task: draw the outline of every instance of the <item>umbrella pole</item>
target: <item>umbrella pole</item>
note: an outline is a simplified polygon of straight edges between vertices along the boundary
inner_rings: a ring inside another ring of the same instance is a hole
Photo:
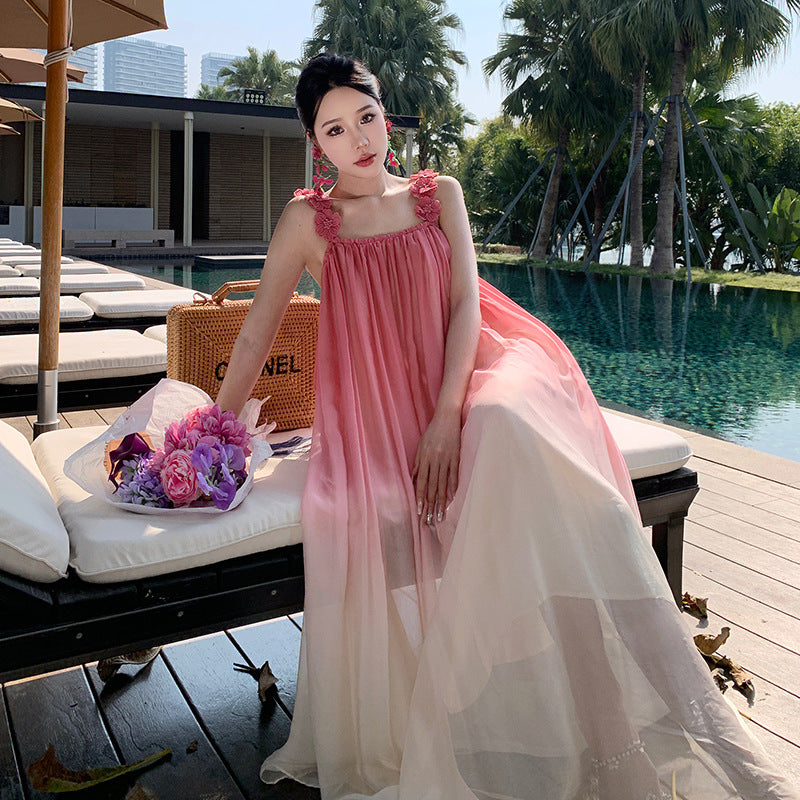
[[[59,60],[47,65],[45,136],[42,194],[42,265],[40,283],[40,301],[37,420],[34,424],[34,438],[43,432],[58,429],[57,403],[60,296],[61,240],[63,192],[65,116],[67,92],[67,60]],[[50,17],[48,31],[48,52],[65,49],[69,44],[69,0],[50,0]]]

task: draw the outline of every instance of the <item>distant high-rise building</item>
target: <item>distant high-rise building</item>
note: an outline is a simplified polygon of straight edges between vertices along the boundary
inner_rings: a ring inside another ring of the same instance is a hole
[[[201,58],[201,83],[206,84],[212,87],[221,83],[218,73],[224,67],[228,65],[239,56],[217,53],[205,53]]]
[[[187,63],[186,54],[183,48],[137,37],[127,37],[122,39],[105,42],[104,47],[104,90],[109,91],[127,92],[178,97],[185,97],[187,90]]]
[[[100,88],[99,83],[99,58],[100,54],[99,50],[99,46],[95,44],[81,48],[74,53],[69,59],[69,64],[88,70],[81,84],[73,84],[82,88],[95,90]]]

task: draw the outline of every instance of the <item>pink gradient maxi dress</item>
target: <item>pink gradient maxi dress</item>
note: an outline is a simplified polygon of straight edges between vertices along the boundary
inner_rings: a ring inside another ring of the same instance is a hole
[[[296,701],[289,739],[261,765],[261,780],[271,784],[287,776],[321,790],[322,800],[377,798],[381,800],[651,800],[670,796],[674,776],[677,797],[692,800],[800,800],[800,793],[772,764],[731,703],[722,696],[695,647],[641,523],[627,467],[585,377],[569,350],[553,331],[482,279],[479,286],[482,319],[477,357],[463,407],[459,485],[444,521],[430,525],[417,515],[411,473],[418,440],[432,417],[442,379],[449,310],[450,243],[437,223],[436,174],[425,170],[409,182],[421,223],[398,232],[358,239],[338,238],[341,221],[327,196],[299,189],[316,210],[316,231],[328,241],[323,265],[316,375],[317,398],[308,475],[302,505],[306,590]],[[602,768],[591,763],[626,749],[629,755]]]

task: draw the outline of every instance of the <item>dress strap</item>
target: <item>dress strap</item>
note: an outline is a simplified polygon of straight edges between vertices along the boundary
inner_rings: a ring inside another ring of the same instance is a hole
[[[410,185],[409,189],[412,195],[418,199],[418,203],[415,209],[415,213],[420,219],[432,223],[437,222],[441,209],[441,203],[433,197],[437,189],[435,178],[440,174],[430,169],[425,169],[410,176]]]
[[[312,208],[316,211],[314,223],[317,234],[329,242],[334,241],[337,237],[342,222],[341,217],[332,207],[330,197],[319,190],[300,188],[293,193],[297,197],[304,197]]]

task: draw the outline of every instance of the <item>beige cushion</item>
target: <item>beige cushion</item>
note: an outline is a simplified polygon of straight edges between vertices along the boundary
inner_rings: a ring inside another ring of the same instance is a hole
[[[94,291],[108,291],[126,289],[143,289],[146,285],[144,280],[138,276],[121,273],[111,273],[107,274],[93,274],[61,275],[61,294],[78,294],[83,292]]]
[[[693,454],[687,441],[678,434],[649,423],[645,420],[639,421],[602,409],[603,414],[615,439],[623,454],[632,479],[654,476],[667,473],[684,465]]]
[[[0,247],[0,260],[6,256],[11,257],[22,255],[41,254],[41,250],[38,249],[31,246],[18,244],[2,244]]]
[[[0,297],[19,296],[39,295],[39,282],[37,278],[21,277],[0,277]]]
[[[3,258],[3,263],[10,266],[19,266],[36,264],[40,266],[42,256],[39,254],[32,254],[15,256],[7,256]],[[73,259],[62,255],[61,260],[61,264],[68,264],[73,262]]]
[[[90,307],[98,317],[110,318],[131,317],[165,317],[170,308],[179,304],[192,304],[196,292],[190,289],[177,288],[173,290],[167,289],[150,289],[130,291],[100,292],[88,292],[80,295],[80,299]]]
[[[23,273],[15,268],[0,264],[0,278],[17,277],[21,276]]]
[[[61,275],[92,274],[105,274],[109,273],[109,267],[89,261],[79,261],[81,262],[66,263],[61,265]],[[25,264],[18,265],[19,272],[24,276],[39,278],[41,273],[41,261]]]
[[[121,329],[115,330],[64,332],[59,336],[59,380],[81,380],[156,373],[166,370],[166,346],[135,331]],[[28,384],[38,382],[38,334],[14,334],[0,336],[0,383],[11,384]]]
[[[63,465],[68,456],[101,434],[105,428],[97,427],[58,430],[38,436],[32,447],[37,462],[55,498],[70,539],[70,564],[83,579],[90,582],[115,582],[169,573],[301,542],[300,507],[307,469],[307,453],[269,458],[258,470],[250,493],[236,509],[220,514],[138,514],[115,508],[104,499],[88,494],[63,474]],[[310,429],[270,434],[271,442],[285,442],[295,434],[310,436]]]
[[[69,540],[53,499],[35,462],[28,442],[22,434],[0,420],[0,569],[34,581],[52,582],[66,576],[69,553]]]
[[[30,322],[39,322],[40,298],[36,296],[34,297],[0,298],[0,326]],[[60,301],[60,320],[80,321],[90,319],[93,315],[92,309],[74,296],[61,296]]]
[[[166,344],[167,340],[167,324],[162,324],[149,327],[143,331],[143,335]]]

